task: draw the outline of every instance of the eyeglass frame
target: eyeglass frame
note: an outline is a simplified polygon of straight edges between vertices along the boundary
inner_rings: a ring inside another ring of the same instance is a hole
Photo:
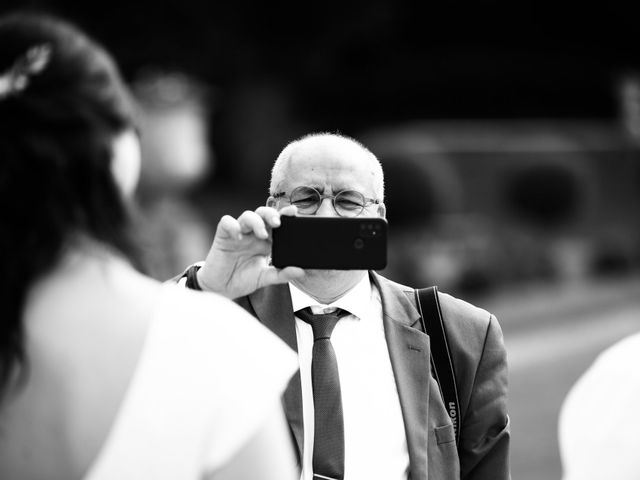
[[[315,205],[316,205],[315,210],[310,213],[303,213],[310,215],[315,215],[320,208],[325,198],[330,198],[334,210],[339,216],[349,218],[349,217],[341,214],[336,207],[335,202],[335,198],[341,194],[347,192],[352,192],[361,196],[364,202],[361,206],[361,210],[355,215],[352,217],[356,217],[362,214],[366,207],[373,205],[379,205],[383,202],[377,199],[369,198],[357,190],[352,190],[348,189],[337,192],[333,195],[322,193],[316,188],[311,186],[302,185],[293,189],[288,196],[285,191],[274,193],[271,197],[277,201],[285,197],[292,205],[291,198],[295,191],[304,188],[310,189],[316,192],[319,198]]]

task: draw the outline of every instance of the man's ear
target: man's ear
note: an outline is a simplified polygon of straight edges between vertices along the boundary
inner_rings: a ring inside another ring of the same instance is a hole
[[[380,218],[386,218],[386,207],[384,203],[380,203],[379,205],[378,203],[378,214]]]
[[[277,201],[273,196],[269,196],[266,202],[266,205],[267,207],[276,208],[277,202]]]

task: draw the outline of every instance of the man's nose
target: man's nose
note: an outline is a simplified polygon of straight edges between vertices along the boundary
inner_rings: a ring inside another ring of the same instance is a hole
[[[321,201],[320,205],[316,213],[316,216],[326,217],[330,217],[339,216],[335,210],[333,204],[333,199],[325,197]]]

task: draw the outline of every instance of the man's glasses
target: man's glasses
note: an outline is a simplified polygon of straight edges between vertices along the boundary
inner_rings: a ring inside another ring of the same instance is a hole
[[[322,202],[326,198],[330,198],[334,208],[338,215],[344,217],[354,217],[358,216],[363,212],[364,208],[372,204],[380,204],[379,200],[367,198],[359,192],[351,190],[345,190],[333,195],[322,194],[313,187],[303,186],[295,188],[288,197],[285,192],[280,192],[273,195],[274,199],[286,198],[290,204],[295,205],[301,214],[312,215],[317,212]]]

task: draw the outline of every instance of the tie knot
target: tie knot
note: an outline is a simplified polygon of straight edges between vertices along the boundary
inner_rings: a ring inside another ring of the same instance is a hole
[[[338,308],[334,312],[322,314],[313,314],[310,308],[305,308],[297,312],[297,314],[302,320],[311,325],[314,336],[314,341],[322,339],[330,339],[332,332],[340,318],[348,314],[348,312]]]

